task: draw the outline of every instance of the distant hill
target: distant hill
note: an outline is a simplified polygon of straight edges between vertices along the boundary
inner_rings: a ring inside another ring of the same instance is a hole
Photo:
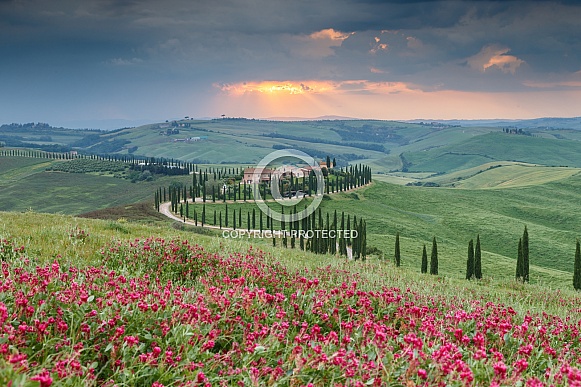
[[[360,120],[357,118],[348,117],[344,116],[328,115],[323,115],[325,116],[314,117],[316,118],[296,117],[273,117],[265,118],[265,120],[284,121],[310,121],[333,120]]]
[[[508,120],[506,119],[493,119],[459,120],[413,120],[407,121],[412,123],[427,122],[435,122],[466,127],[482,126],[497,127],[507,127],[539,129],[570,129],[581,130],[581,117],[564,118],[554,117],[543,117],[545,118]]]
[[[274,150],[290,148],[303,151],[316,158],[324,159],[328,155],[334,157],[340,165],[356,162],[364,162],[371,165],[375,173],[390,173],[396,171],[407,171],[447,173],[477,166],[491,161],[510,160],[548,165],[561,165],[578,166],[578,152],[581,141],[581,118],[549,118],[521,121],[499,120],[463,120],[406,122],[375,120],[351,120],[336,116],[323,116],[312,120],[292,121],[293,117],[286,117],[287,121],[229,118],[199,120],[190,118],[111,130],[77,130],[53,127],[47,124],[26,124],[4,125],[0,127],[0,146],[35,148],[50,151],[68,151],[104,155],[128,155],[174,159],[201,164],[235,164],[252,165]],[[501,133],[507,127],[525,132],[531,136],[512,136]],[[490,137],[491,132],[503,137]],[[411,169],[405,162],[412,162]]]
[[[447,173],[477,166],[492,161],[515,161],[540,164],[548,166],[558,166],[581,167],[581,158],[577,155],[581,154],[581,142],[508,134],[500,132],[494,132],[452,144],[420,152],[403,153],[403,156],[408,164],[407,169],[411,172],[426,172]]]

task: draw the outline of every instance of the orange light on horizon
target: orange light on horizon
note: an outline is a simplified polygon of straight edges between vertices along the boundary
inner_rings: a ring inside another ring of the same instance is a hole
[[[251,93],[272,94],[270,95],[283,94],[295,94],[316,93],[325,92],[333,89],[334,87],[333,82],[321,81],[309,81],[270,81],[248,82],[242,82],[229,84],[215,85],[224,92],[233,95],[241,95]]]
[[[389,94],[405,92],[415,92],[417,88],[410,84],[403,82],[376,82],[365,80],[348,80],[336,82],[330,81],[305,80],[301,81],[271,81],[243,82],[227,84],[216,84],[215,86],[225,93],[235,96],[238,95],[259,94],[276,96],[277,95],[323,94],[353,94],[360,93]]]

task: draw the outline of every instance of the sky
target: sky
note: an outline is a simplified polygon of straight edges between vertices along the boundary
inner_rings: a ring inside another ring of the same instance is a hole
[[[581,117],[581,1],[510,1],[250,0],[0,0],[0,123],[46,122],[55,126],[111,128],[184,117],[308,118],[328,116],[398,120],[417,119],[457,119],[561,117]]]

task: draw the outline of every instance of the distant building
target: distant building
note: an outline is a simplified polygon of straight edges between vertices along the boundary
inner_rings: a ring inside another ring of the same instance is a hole
[[[258,170],[258,168],[246,168],[244,171],[244,180],[247,184],[251,184],[263,182],[270,182],[272,177],[273,173],[277,173],[275,170],[264,168],[261,173]]]

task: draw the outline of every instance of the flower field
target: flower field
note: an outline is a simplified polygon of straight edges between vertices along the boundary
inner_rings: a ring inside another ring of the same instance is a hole
[[[446,281],[421,281],[420,276],[406,278],[409,286],[390,280],[393,271],[379,283],[357,273],[359,269],[382,270],[379,264],[340,265],[294,270],[254,246],[241,253],[216,253],[185,239],[152,238],[110,242],[100,248],[100,265],[75,265],[57,255],[51,262],[43,262],[8,238],[0,241],[0,386],[269,386],[469,386],[473,385],[522,386],[566,385],[581,386],[580,299],[552,291],[539,295],[530,311],[516,309],[483,292],[442,291]],[[83,244],[90,234],[77,228],[71,236]],[[542,312],[543,303],[559,306],[562,313]]]

